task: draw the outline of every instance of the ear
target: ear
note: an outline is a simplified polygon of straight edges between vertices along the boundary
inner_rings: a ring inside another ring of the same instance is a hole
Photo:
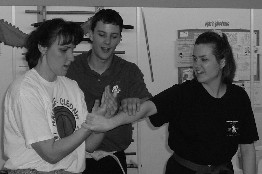
[[[47,50],[47,47],[44,47],[39,44],[38,43],[38,48],[42,55],[46,54]]]
[[[122,41],[122,35],[120,35],[120,38],[118,44]]]
[[[220,60],[220,67],[221,69],[224,68],[224,67],[226,63],[225,58],[224,58]]]

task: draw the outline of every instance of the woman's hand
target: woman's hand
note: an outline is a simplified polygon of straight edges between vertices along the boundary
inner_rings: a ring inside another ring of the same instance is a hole
[[[104,117],[109,118],[113,116],[117,110],[118,109],[117,104],[116,98],[110,90],[110,88],[109,86],[105,87],[105,91],[103,93],[101,101],[101,105],[100,102],[97,98],[97,101],[96,99],[94,105],[92,109],[92,113],[99,115],[106,116]]]
[[[120,111],[122,111],[126,113],[131,116],[131,115],[135,115],[137,111],[138,112],[140,110],[141,100],[138,98],[125,98],[127,99],[123,99],[121,102]]]
[[[106,118],[110,118],[110,117],[114,116],[118,108],[118,105],[116,97],[118,97],[110,90],[110,86],[106,86],[105,89],[105,90],[102,97],[102,104],[106,105],[106,112],[105,116]]]
[[[103,116],[95,114],[96,113],[89,113],[86,119],[86,121],[84,125],[83,126],[88,129],[95,132],[105,132],[110,130],[114,128],[115,128],[115,126],[110,118],[107,118]]]

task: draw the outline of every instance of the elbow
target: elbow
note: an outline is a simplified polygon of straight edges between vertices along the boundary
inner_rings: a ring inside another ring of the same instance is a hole
[[[45,161],[51,164],[55,164],[61,160],[66,156],[66,154],[62,152],[63,151],[58,148],[54,148],[52,144],[54,141],[52,138],[51,140],[47,140],[42,142],[39,142],[32,144],[32,147],[41,158]]]
[[[40,157],[45,161],[51,164],[55,164],[59,162],[59,161],[63,159],[64,158],[59,155],[57,155],[53,153],[46,153],[44,154],[39,154]]]
[[[97,149],[90,147],[86,147],[86,152],[91,153],[92,153]]]
[[[86,152],[91,153],[92,153],[96,150],[86,150]]]
[[[48,155],[50,156],[46,156],[42,158],[47,162],[51,164],[55,164],[59,162],[61,159],[61,158],[53,156],[54,155]]]

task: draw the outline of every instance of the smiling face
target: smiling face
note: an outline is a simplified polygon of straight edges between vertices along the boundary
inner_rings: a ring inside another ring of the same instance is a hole
[[[194,72],[196,77],[199,82],[204,84],[211,85],[214,83],[217,84],[221,82],[222,70],[223,66],[224,68],[225,62],[223,58],[219,63],[217,60],[214,54],[213,53],[213,44],[199,44],[194,46],[193,57],[193,66]]]
[[[46,56],[43,57],[43,59],[40,64],[44,73],[43,75],[45,79],[49,81],[53,81],[55,80],[57,76],[65,76],[70,65],[74,60],[73,49],[74,51],[75,45],[71,44],[67,44],[63,45],[60,44],[59,39],[56,39],[54,43],[48,48],[39,46],[40,51],[46,55]]]
[[[90,31],[90,38],[93,43],[92,44],[92,57],[95,58],[99,59],[103,61],[110,60],[108,59],[112,58],[113,53],[115,50],[117,45],[120,43],[121,37],[120,27],[117,25],[103,23],[102,21],[98,21],[95,28],[94,27],[94,31]]]

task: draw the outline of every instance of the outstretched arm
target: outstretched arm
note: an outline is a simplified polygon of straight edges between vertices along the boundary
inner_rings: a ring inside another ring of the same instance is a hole
[[[92,113],[88,114],[86,122],[86,124],[83,124],[85,127],[93,131],[104,132],[115,128],[121,125],[132,123],[139,120],[157,113],[157,110],[155,104],[151,101],[149,100],[142,103],[139,111],[133,116],[129,116],[128,113],[122,112],[120,112],[115,116],[111,118],[106,118],[100,115]]]
[[[149,98],[141,98],[143,99],[137,98],[125,98],[127,99],[123,99],[121,102],[121,105],[119,109],[119,111],[127,112],[130,116],[133,115],[137,114],[135,113],[138,112],[140,109],[141,102],[142,103],[148,99]]]

